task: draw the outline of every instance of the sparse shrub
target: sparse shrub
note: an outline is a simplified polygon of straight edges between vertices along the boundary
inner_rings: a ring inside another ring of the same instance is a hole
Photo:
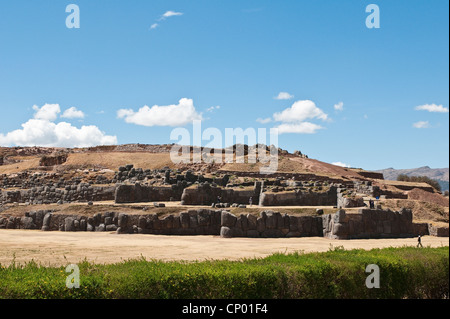
[[[440,192],[441,190],[441,186],[438,181],[432,179],[426,176],[408,176],[404,174],[401,174],[397,176],[397,181],[413,182],[422,183],[427,183],[438,191]]]

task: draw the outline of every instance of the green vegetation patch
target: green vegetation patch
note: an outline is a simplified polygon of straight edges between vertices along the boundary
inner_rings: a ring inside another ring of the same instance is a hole
[[[85,261],[79,264],[80,276],[80,288],[67,289],[65,267],[44,267],[32,262],[22,266],[14,264],[0,267],[0,298],[56,298],[60,299],[75,298],[98,299],[106,298],[193,299],[256,299],[341,298],[449,298],[449,247],[431,248],[404,247],[369,250],[347,250],[335,248],[323,253],[312,253],[276,254],[263,258],[234,261],[170,262],[141,259],[108,265],[97,265]],[[371,273],[366,271],[366,267],[372,264],[378,265],[380,272],[380,288],[367,289],[366,280]]]

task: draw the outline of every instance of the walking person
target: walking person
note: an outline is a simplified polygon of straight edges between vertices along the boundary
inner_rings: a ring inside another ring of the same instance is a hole
[[[423,246],[421,242],[421,237],[422,236],[418,235],[418,240],[417,249],[419,246],[423,248]]]
[[[252,197],[250,197],[249,200],[249,205],[252,206]]]

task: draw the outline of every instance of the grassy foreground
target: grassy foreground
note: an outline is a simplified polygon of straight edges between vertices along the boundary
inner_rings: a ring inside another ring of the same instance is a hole
[[[208,261],[189,263],[133,260],[111,265],[97,265],[86,262],[79,263],[80,275],[80,289],[70,289],[66,288],[66,279],[69,274],[65,272],[65,267],[54,268],[40,266],[32,262],[22,266],[13,264],[0,266],[0,299],[5,298],[80,298],[95,299],[106,298],[197,299],[219,299],[329,298],[449,298],[449,247],[425,248],[404,247],[369,250],[344,250],[339,248],[323,253],[313,253],[277,254],[261,259],[247,259],[240,261]],[[367,289],[365,282],[370,273],[365,271],[368,264],[377,264],[380,270],[380,288]]]

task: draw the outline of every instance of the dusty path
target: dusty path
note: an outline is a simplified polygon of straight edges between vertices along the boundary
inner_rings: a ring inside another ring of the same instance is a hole
[[[215,236],[185,236],[125,235],[119,235],[112,233],[94,233],[80,232],[76,233],[11,230],[0,230],[0,264],[5,266],[10,264],[13,259],[20,264],[33,260],[43,265],[65,265],[78,262],[85,259],[98,263],[113,263],[142,256],[148,259],[171,260],[187,260],[224,259],[235,260],[243,258],[264,257],[276,252],[292,252],[302,250],[306,252],[319,251],[326,251],[331,247],[342,246],[346,249],[360,248],[367,249],[387,247],[410,246],[416,245],[417,238],[399,239],[344,240],[332,240],[318,237],[306,238],[261,239],[241,238],[225,239]],[[449,246],[449,238],[425,236],[422,241],[423,245],[432,247]]]

